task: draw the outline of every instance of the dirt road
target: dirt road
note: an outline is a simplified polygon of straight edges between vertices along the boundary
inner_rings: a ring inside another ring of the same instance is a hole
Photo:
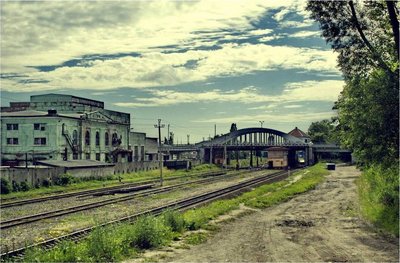
[[[285,203],[244,216],[232,222],[224,224],[219,232],[200,245],[194,246],[187,250],[180,249],[162,260],[177,262],[296,262],[302,261],[315,262],[398,262],[398,239],[384,238],[370,230],[363,221],[356,216],[358,211],[356,188],[354,182],[360,173],[355,167],[344,166],[339,167],[328,176],[326,181],[320,185],[314,190],[299,196]]]

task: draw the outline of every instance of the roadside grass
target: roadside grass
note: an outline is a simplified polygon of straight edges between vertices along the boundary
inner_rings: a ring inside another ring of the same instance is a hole
[[[64,186],[58,185],[52,185],[48,187],[41,186],[40,188],[32,188],[28,191],[11,192],[7,194],[0,194],[0,199],[3,201],[38,197],[46,195],[55,194],[94,189],[104,187],[120,185],[119,176],[123,183],[131,183],[149,180],[159,179],[159,169],[154,170],[143,171],[118,175],[111,175],[102,179],[98,178],[90,178],[85,180],[74,178],[76,181]],[[193,167],[190,171],[182,170],[175,170],[164,168],[163,171],[163,177],[166,178],[182,176],[183,177],[205,172],[218,171],[222,169],[214,165],[204,164]]]
[[[397,162],[390,167],[384,167],[381,165],[373,165],[363,171],[361,176],[358,180],[357,183],[361,214],[366,219],[383,231],[399,237],[399,167]]]
[[[309,172],[296,182],[291,183],[287,180],[262,186],[232,199],[215,201],[205,206],[187,211],[183,213],[169,210],[158,217],[150,216],[145,216],[138,219],[133,223],[124,223],[98,228],[82,241],[78,243],[70,241],[65,241],[48,251],[36,248],[28,251],[22,261],[26,262],[112,262],[119,261],[125,258],[136,256],[145,249],[152,249],[168,245],[173,240],[179,239],[184,231],[203,229],[211,231],[219,228],[210,227],[210,221],[239,207],[241,203],[258,208],[270,206],[289,199],[298,194],[314,188],[329,172],[324,169],[322,164],[317,164],[316,166],[309,168]],[[203,243],[207,238],[209,234],[202,232],[193,232],[184,238],[183,247],[196,244]],[[297,176],[296,172],[291,176]]]

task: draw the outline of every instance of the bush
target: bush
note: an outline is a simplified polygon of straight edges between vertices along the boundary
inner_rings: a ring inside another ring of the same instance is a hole
[[[50,187],[51,185],[51,181],[48,179],[44,179],[42,182],[42,186],[46,187]]]
[[[20,191],[29,191],[31,187],[29,185],[27,182],[24,181],[20,183]]]
[[[399,169],[397,163],[392,166],[387,168],[380,165],[373,165],[364,170],[358,182],[358,191],[360,202],[361,212],[364,217],[380,228],[397,236],[399,235],[399,184],[398,179]]]
[[[168,226],[174,232],[182,233],[185,229],[185,221],[182,214],[177,211],[169,210],[163,213],[162,218],[164,225]]]
[[[20,184],[16,183],[18,182],[13,181],[12,184],[12,190],[13,192],[17,192],[20,191]]]
[[[99,227],[94,230],[90,235],[86,243],[87,245],[87,255],[90,259],[90,261],[95,262],[114,262],[121,258],[122,252],[121,240],[116,237],[114,229],[111,225],[110,227]]]
[[[168,243],[172,238],[172,233],[169,227],[162,224],[161,220],[156,218],[152,216],[146,216],[138,219],[133,226],[126,237],[126,241],[129,242],[131,247],[135,247],[140,249],[144,249],[155,248]]]
[[[0,190],[1,194],[7,194],[11,192],[12,188],[8,180],[4,178],[1,178],[0,181],[1,185],[1,189]]]
[[[59,185],[64,186],[70,184],[74,182],[74,178],[71,174],[67,173],[65,174],[64,174],[60,177],[57,179],[56,184]]]

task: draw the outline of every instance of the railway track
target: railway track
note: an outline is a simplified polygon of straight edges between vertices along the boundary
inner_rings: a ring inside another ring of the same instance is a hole
[[[98,201],[82,205],[74,206],[62,209],[55,210],[31,215],[5,220],[0,222],[0,230],[2,230],[42,220],[61,216],[75,213],[92,209],[111,204],[127,201],[135,198],[164,193],[178,189],[186,186],[192,184],[203,184],[221,180],[225,179],[227,178],[215,177],[211,177],[182,183],[164,187],[137,192],[114,198],[106,200]],[[143,187],[147,185],[142,185]]]
[[[155,180],[147,180],[139,182],[125,184],[97,189],[87,190],[76,192],[60,194],[42,197],[18,201],[1,203],[0,205],[0,209],[28,204],[36,203],[46,201],[72,197],[81,197],[96,194],[98,194],[110,191],[115,190],[132,187],[139,187],[145,184],[154,184],[159,182],[159,179]],[[194,174],[187,176],[180,176],[165,178],[164,181],[171,181],[184,178],[197,177],[217,176],[226,174],[226,171],[218,171],[214,172],[210,172],[206,173]]]
[[[192,197],[183,199],[169,203],[165,205],[144,211],[115,220],[104,223],[98,226],[86,228],[72,233],[55,238],[49,239],[42,242],[2,253],[1,256],[1,260],[22,257],[25,251],[35,247],[50,248],[54,246],[62,240],[78,240],[85,236],[96,228],[105,226],[121,222],[132,221],[139,217],[147,214],[151,214],[157,216],[167,209],[172,209],[182,211],[210,202],[217,199],[221,199],[245,190],[262,184],[274,182],[287,178],[288,173],[285,171],[281,171],[276,173],[262,176],[250,179],[231,186],[212,191]]]

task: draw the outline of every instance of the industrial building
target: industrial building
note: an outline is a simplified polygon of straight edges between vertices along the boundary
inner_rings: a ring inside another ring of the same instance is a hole
[[[57,94],[32,95],[29,102],[10,103],[10,107],[2,107],[1,118],[1,164],[15,166],[42,160],[94,160],[104,162],[117,162],[122,163],[127,162],[152,160],[156,158],[157,149],[154,149],[154,142],[150,139],[149,152],[146,151],[146,133],[130,132],[130,114],[104,109],[104,102],[69,95]]]

